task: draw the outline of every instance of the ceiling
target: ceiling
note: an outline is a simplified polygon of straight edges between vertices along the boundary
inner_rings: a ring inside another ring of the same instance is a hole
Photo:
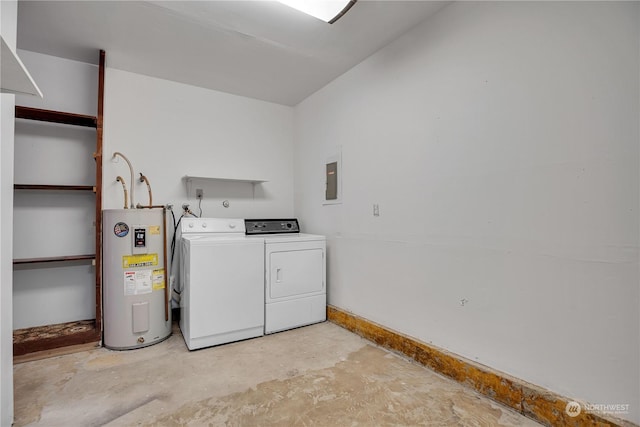
[[[84,62],[97,63],[97,49],[105,49],[109,67],[286,105],[295,105],[387,44],[442,8],[447,2],[423,1],[376,1],[360,0],[335,24],[328,24],[273,1],[22,1],[18,2],[18,48]]]

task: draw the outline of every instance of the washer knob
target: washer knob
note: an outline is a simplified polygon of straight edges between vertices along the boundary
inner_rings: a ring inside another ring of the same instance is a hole
[[[237,226],[233,223],[229,223],[229,227],[232,229],[233,229]]]
[[[205,222],[203,222],[202,225],[203,228],[206,228],[207,227],[207,223]]]
[[[189,228],[193,228],[194,226],[193,222],[190,222],[188,225]]]

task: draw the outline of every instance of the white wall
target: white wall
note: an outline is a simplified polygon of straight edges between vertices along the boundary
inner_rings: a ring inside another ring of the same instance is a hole
[[[136,174],[143,172],[151,182],[154,204],[174,203],[178,217],[183,203],[190,203],[192,211],[200,213],[193,193],[196,188],[204,189],[203,216],[234,217],[270,217],[291,216],[293,212],[293,185],[292,108],[107,68],[105,79],[103,209],[121,208],[123,204],[122,186],[114,180],[121,174],[129,187],[131,179],[125,162],[111,160],[113,152],[122,152],[131,160]],[[89,193],[39,193],[23,191],[15,195],[15,231],[14,254],[16,258],[89,253],[94,251],[93,196]],[[20,267],[14,273],[14,329],[91,318],[95,316],[94,306],[93,267],[81,262],[74,265],[55,265]],[[16,183],[89,184],[95,183],[95,168],[92,157],[95,147],[95,130],[23,121],[16,122]],[[16,101],[21,105],[95,115],[97,102],[97,66],[21,50],[20,56],[46,96],[43,100],[19,96]],[[263,184],[216,182],[209,181],[195,182],[188,196],[182,175],[196,175],[269,180]],[[135,180],[135,203],[148,204],[146,185]],[[222,207],[222,200],[229,200],[230,208]]]
[[[13,361],[12,306],[12,263],[13,255],[12,250],[13,228],[13,163],[14,141],[14,117],[15,95],[2,93],[0,97],[0,245],[0,425],[7,426],[12,424],[14,411],[13,392]],[[10,47],[16,49],[17,9],[17,1],[0,1],[0,33]]]
[[[105,81],[104,156],[104,208],[123,208],[123,190],[115,178],[120,174],[130,185],[129,170],[124,161],[111,159],[114,152],[123,152],[133,164],[136,178],[140,172],[147,176],[152,186],[154,204],[174,203],[179,216],[182,203],[190,203],[192,212],[199,213],[194,193],[196,188],[204,189],[204,198],[202,202],[203,217],[233,217],[290,216],[293,211],[293,108],[108,68]],[[254,188],[253,184],[203,181],[194,183],[188,195],[184,175],[268,180]],[[147,204],[148,200],[146,185],[135,180],[135,203]],[[229,200],[230,208],[222,207],[222,200]]]
[[[135,171],[135,203],[148,204],[147,185],[138,181],[139,173],[143,173],[151,182],[154,205],[173,203],[176,219],[182,214],[182,205],[187,202],[195,215],[201,215],[194,191],[199,188],[205,193],[201,205],[203,217],[255,218],[272,217],[291,217],[293,212],[293,108],[109,68],[105,80],[103,209],[121,209],[124,205],[123,189],[115,177],[122,176],[130,188],[131,179],[128,167],[122,159],[112,160],[113,152],[122,152],[130,161]],[[204,180],[193,181],[189,186],[183,178],[186,174],[190,176],[267,180],[261,184]],[[178,280],[178,257],[170,274]],[[229,208],[222,207],[225,200],[229,200]],[[109,226],[105,224],[104,233],[111,232]]]
[[[328,234],[329,303],[381,324],[564,395],[594,403],[630,403],[628,418],[640,422],[639,264],[639,3],[455,2],[295,107],[295,211],[309,232]],[[341,145],[343,160],[343,204],[323,206],[323,161]],[[380,205],[380,217],[371,215],[374,202]]]

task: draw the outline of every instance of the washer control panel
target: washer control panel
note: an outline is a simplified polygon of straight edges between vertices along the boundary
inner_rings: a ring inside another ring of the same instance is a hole
[[[245,233],[244,220],[233,218],[181,218],[181,232],[184,234],[190,234],[194,233],[203,234],[228,233]]]
[[[294,218],[295,219],[245,219],[245,227],[247,235],[264,234],[300,233],[300,230],[298,220]]]

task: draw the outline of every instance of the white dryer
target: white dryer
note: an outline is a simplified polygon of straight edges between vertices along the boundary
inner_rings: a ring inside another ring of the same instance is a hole
[[[253,220],[247,219],[245,225],[248,236],[264,240],[264,251],[265,327],[265,334],[268,334],[324,321],[326,320],[326,236],[300,233],[297,219]]]
[[[180,326],[185,342],[190,350],[261,336],[264,334],[264,243],[263,239],[250,238],[245,235],[244,219],[198,218],[183,218],[181,226],[181,273],[183,286],[180,304]]]

